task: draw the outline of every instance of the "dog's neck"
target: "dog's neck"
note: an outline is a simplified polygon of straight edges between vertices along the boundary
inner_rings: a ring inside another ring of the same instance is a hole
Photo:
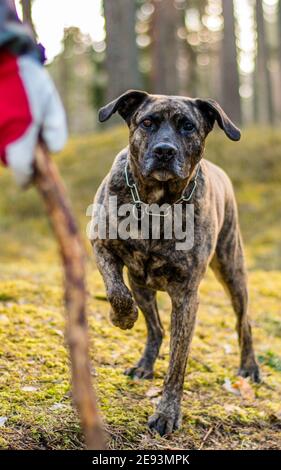
[[[172,204],[179,200],[195,175],[197,164],[194,165],[190,174],[186,179],[178,180],[171,180],[162,182],[152,178],[144,178],[141,174],[133,159],[130,155],[128,168],[137,187],[141,199],[144,203],[151,204]]]

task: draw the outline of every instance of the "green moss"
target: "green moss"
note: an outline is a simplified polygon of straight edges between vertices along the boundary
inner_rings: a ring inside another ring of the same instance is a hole
[[[111,448],[211,448],[215,449],[280,448],[281,440],[278,418],[280,410],[281,377],[279,352],[281,348],[280,303],[281,266],[280,223],[280,175],[281,141],[280,132],[261,131],[247,130],[241,144],[235,145],[219,134],[214,134],[209,140],[206,156],[222,165],[234,180],[240,211],[242,230],[246,243],[248,265],[249,263],[250,307],[257,353],[262,361],[263,383],[254,387],[256,397],[252,403],[223,389],[224,379],[235,380],[239,359],[234,316],[230,303],[212,274],[208,272],[200,288],[200,308],[184,386],[182,428],[167,440],[150,434],[146,425],[148,417],[153,411],[157,398],[150,400],[146,393],[152,386],[161,389],[169,361],[169,337],[170,301],[165,294],[158,294],[160,314],[167,333],[157,362],[154,381],[134,381],[123,375],[123,371],[139,359],[145,344],[145,323],[141,315],[133,331],[122,331],[112,326],[108,320],[109,305],[106,301],[103,283],[92,261],[88,265],[88,302],[91,358],[94,365],[93,376],[98,392],[100,406],[108,433]],[[41,204],[34,190],[19,195],[8,174],[1,171],[0,220],[1,246],[0,297],[0,415],[9,418],[0,429],[0,448],[27,449],[82,449],[83,442],[76,413],[72,406],[70,380],[69,359],[63,336],[65,326],[63,303],[62,277],[54,241],[45,218]],[[127,131],[117,128],[99,135],[73,139],[58,161],[72,198],[83,234],[88,221],[85,213],[97,187],[119,149],[126,145]]]

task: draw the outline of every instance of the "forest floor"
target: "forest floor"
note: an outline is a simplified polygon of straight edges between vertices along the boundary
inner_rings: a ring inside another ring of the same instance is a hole
[[[141,313],[133,331],[122,331],[112,326],[108,319],[109,306],[105,297],[103,283],[96,269],[88,246],[88,303],[93,381],[97,384],[100,405],[111,449],[281,449],[281,250],[280,240],[281,220],[280,195],[281,139],[277,132],[249,130],[240,144],[227,143],[219,133],[211,139],[206,153],[210,159],[221,163],[233,179],[238,199],[249,270],[250,307],[256,351],[261,366],[263,381],[259,386],[236,378],[239,359],[234,316],[229,301],[221,287],[209,271],[200,288],[200,304],[196,328],[186,375],[183,400],[183,424],[181,429],[168,438],[152,435],[148,430],[146,422],[160,396],[162,384],[168,366],[170,301],[162,292],[158,297],[160,312],[166,333],[152,381],[131,380],[123,374],[124,370],[139,359],[145,342],[145,325]],[[64,339],[64,314],[61,272],[55,246],[39,200],[34,190],[19,195],[7,174],[1,173],[0,224],[0,449],[83,449],[83,441],[76,413],[72,405],[68,354]],[[73,139],[58,162],[67,183],[83,232],[87,223],[86,210],[102,177],[110,166],[113,157],[126,141],[126,132],[118,128],[95,136]]]

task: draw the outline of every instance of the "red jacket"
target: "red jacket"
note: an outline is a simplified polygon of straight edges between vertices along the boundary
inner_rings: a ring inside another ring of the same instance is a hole
[[[6,165],[5,149],[8,145],[10,143],[21,137],[32,122],[32,117],[27,97],[19,71],[17,56],[4,49],[0,50],[0,128],[0,158]]]
[[[33,174],[34,151],[40,134],[51,152],[59,151],[63,147],[67,137],[66,118],[60,99],[51,79],[41,63],[40,56],[40,50],[36,44],[28,27],[21,24],[17,16],[13,0],[0,0],[0,160],[11,168],[18,183],[23,186],[29,182]]]

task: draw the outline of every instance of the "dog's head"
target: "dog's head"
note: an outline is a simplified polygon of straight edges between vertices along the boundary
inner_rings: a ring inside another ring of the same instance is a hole
[[[216,121],[230,139],[236,141],[240,139],[240,132],[216,101],[212,100],[194,99],[175,96],[150,95],[142,91],[132,90],[125,93],[101,109],[99,113],[99,120],[103,122],[109,119],[117,111],[127,123],[130,130],[130,152],[143,178],[153,178],[159,181],[164,181],[188,178],[196,163],[202,158],[206,137],[212,129]]]

